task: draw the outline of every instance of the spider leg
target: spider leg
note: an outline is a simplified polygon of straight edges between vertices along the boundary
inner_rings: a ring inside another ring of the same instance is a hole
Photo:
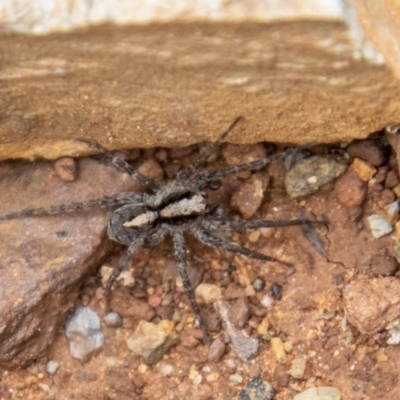
[[[228,221],[220,221],[209,218],[204,220],[202,224],[205,230],[213,230],[217,231],[221,230],[230,231],[238,231],[248,229],[252,229],[272,227],[285,227],[303,225],[309,225],[314,223],[321,224],[326,224],[321,221],[309,221],[305,219],[291,220],[260,220],[246,221],[242,220],[236,221],[232,220]]]
[[[128,248],[118,261],[117,265],[114,268],[109,278],[106,283],[105,289],[106,309],[107,314],[110,310],[110,303],[109,305],[110,299],[111,289],[114,282],[124,269],[129,261],[132,257],[135,252],[142,246],[143,242],[143,238],[138,238],[130,244]]]
[[[144,186],[148,189],[155,191],[159,189],[160,185],[154,180],[143,175],[135,169],[125,161],[115,155],[100,144],[94,140],[76,139],[78,141],[85,143],[101,152],[107,159],[108,161],[118,169],[128,174],[132,177],[136,179]]]
[[[44,216],[55,215],[63,213],[74,212],[97,207],[102,208],[117,206],[137,201],[139,203],[143,201],[143,195],[139,194],[126,192],[127,193],[121,193],[111,196],[106,196],[102,198],[67,204],[52,206],[43,208],[29,209],[0,216],[0,221],[27,217]]]
[[[177,176],[177,180],[182,181],[180,180],[186,179],[195,173],[198,168],[205,163],[212,153],[218,148],[221,143],[227,136],[242,118],[241,116],[238,116],[231,124],[219,137],[215,142],[211,143],[203,149],[203,151],[199,154],[190,167],[180,171]]]
[[[205,188],[212,187],[213,183],[220,180],[224,177],[229,175],[233,175],[241,172],[257,170],[274,161],[280,159],[284,158],[286,156],[295,154],[302,149],[307,148],[313,145],[315,143],[307,143],[307,144],[293,148],[289,149],[286,151],[274,154],[268,157],[263,158],[249,163],[232,166],[227,167],[220,170],[208,170],[199,172],[196,177],[197,186],[200,188]]]
[[[205,326],[204,321],[201,315],[200,310],[195,297],[195,293],[191,285],[186,268],[186,248],[184,238],[182,232],[178,231],[174,231],[176,232],[171,232],[173,239],[175,254],[176,263],[177,265],[179,274],[182,280],[183,286],[186,294],[190,301],[193,310],[201,328],[205,335],[204,340],[205,344],[209,344],[210,340]]]
[[[193,235],[200,241],[208,246],[233,252],[241,254],[251,258],[268,261],[272,261],[280,263],[285,265],[288,267],[292,267],[294,266],[290,263],[282,261],[274,257],[265,255],[256,251],[251,250],[247,248],[221,239],[201,229],[197,229],[192,231]]]

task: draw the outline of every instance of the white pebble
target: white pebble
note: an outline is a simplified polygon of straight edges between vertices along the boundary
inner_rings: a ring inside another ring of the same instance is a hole
[[[270,307],[272,304],[272,298],[270,296],[266,295],[264,295],[261,300],[261,304],[265,307]]]
[[[241,375],[237,374],[234,374],[229,377],[230,382],[231,381],[237,383],[242,383],[243,381],[243,377]]]
[[[366,218],[367,225],[368,225],[374,238],[379,238],[388,234],[392,232],[393,228],[391,224],[388,222],[382,217],[376,214],[373,214]]]
[[[56,373],[59,367],[59,363],[55,361],[51,360],[46,364],[46,372],[52,375]]]

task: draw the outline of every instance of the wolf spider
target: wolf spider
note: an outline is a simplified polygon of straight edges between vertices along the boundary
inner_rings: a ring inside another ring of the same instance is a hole
[[[105,286],[105,294],[108,311],[111,288],[114,282],[140,247],[153,247],[162,242],[168,234],[172,236],[176,263],[186,293],[199,324],[207,340],[208,336],[186,269],[186,250],[184,232],[189,233],[208,246],[241,254],[259,260],[279,262],[287,266],[291,264],[220,238],[216,234],[221,231],[231,232],[266,227],[285,227],[309,223],[306,219],[290,220],[221,220],[220,208],[210,204],[205,189],[216,190],[221,187],[223,177],[246,171],[258,170],[273,161],[284,157],[290,150],[244,164],[226,167],[219,170],[200,170],[200,168],[228,135],[242,117],[237,117],[229,127],[215,142],[208,145],[199,154],[190,167],[180,170],[173,181],[166,183],[158,182],[143,175],[126,162],[93,140],[78,139],[99,151],[118,169],[136,179],[152,194],[127,192],[92,200],[44,208],[30,209],[1,216],[0,221],[27,217],[52,215],[89,209],[97,207],[116,207],[109,220],[108,229],[109,238],[128,247],[115,266]]]

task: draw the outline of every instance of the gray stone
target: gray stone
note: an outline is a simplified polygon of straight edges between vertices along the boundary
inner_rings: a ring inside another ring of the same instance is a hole
[[[69,341],[70,352],[73,357],[83,361],[86,361],[103,346],[105,338],[101,330],[100,319],[97,313],[93,311],[90,307],[82,307],[77,309],[73,316],[66,324],[66,336],[68,337]]]
[[[258,353],[260,343],[258,338],[250,337],[244,334],[242,330],[237,329],[229,318],[229,306],[226,301],[219,300],[215,303],[215,307],[220,315],[226,327],[227,332],[231,341],[232,347],[238,355],[243,361],[247,361]]]
[[[265,381],[260,377],[255,377],[247,384],[246,388],[241,391],[240,396],[240,400],[270,400],[274,398],[276,394],[276,390],[273,387],[269,382]]]
[[[285,177],[285,183],[286,189],[289,195],[294,198],[311,194],[323,185],[328,183],[343,173],[348,167],[344,164],[338,162],[327,156],[312,156],[302,160],[294,165],[287,173]]]
[[[59,363],[55,361],[51,360],[47,362],[46,367],[46,372],[50,374],[51,375],[55,374],[59,368]]]

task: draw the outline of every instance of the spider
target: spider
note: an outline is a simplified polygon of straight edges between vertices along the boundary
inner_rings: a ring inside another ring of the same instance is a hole
[[[109,311],[109,300],[113,284],[130,260],[140,247],[154,247],[163,241],[167,235],[172,236],[176,264],[186,294],[190,302],[196,318],[205,336],[205,342],[209,337],[186,270],[186,249],[184,233],[189,233],[208,246],[241,254],[259,260],[279,262],[288,266],[292,265],[272,257],[247,248],[218,237],[217,233],[221,231],[231,232],[264,227],[285,227],[309,223],[306,219],[290,220],[222,220],[220,207],[209,204],[206,189],[215,190],[221,187],[223,177],[246,171],[258,170],[273,161],[284,157],[289,151],[283,152],[245,164],[223,168],[219,170],[201,170],[200,168],[242,118],[238,116],[224,133],[214,142],[205,147],[190,167],[179,171],[174,180],[166,183],[158,182],[141,174],[129,164],[93,140],[76,139],[100,151],[111,164],[140,182],[148,191],[143,193],[126,192],[97,199],[45,208],[29,209],[0,217],[1,220],[38,216],[54,215],[99,207],[115,207],[110,218],[107,231],[110,239],[128,247],[116,264],[105,286],[106,310]]]

